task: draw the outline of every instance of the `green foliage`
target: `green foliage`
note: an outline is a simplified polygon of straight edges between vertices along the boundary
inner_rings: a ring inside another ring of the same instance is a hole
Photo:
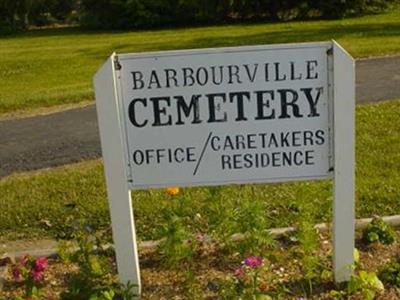
[[[15,31],[28,29],[30,25],[42,26],[59,21],[65,21],[74,9],[78,8],[78,0],[0,0],[0,33],[10,33]]]
[[[355,275],[353,275],[348,283],[348,290],[349,294],[360,293],[363,297],[363,299],[367,300],[371,300],[375,299],[376,295],[384,290],[384,287],[382,283],[379,279],[375,272],[369,272],[362,270]]]
[[[191,234],[187,230],[180,217],[177,216],[172,213],[168,213],[169,217],[166,219],[166,223],[163,227],[163,235],[164,237],[158,248],[159,253],[161,254],[163,263],[169,267],[177,267],[181,263],[188,262],[192,260],[196,246],[196,241],[192,239]]]
[[[67,290],[62,293],[61,298],[64,299],[76,300],[99,299],[105,299],[112,294],[110,287],[115,288],[115,284],[111,275],[112,271],[110,264],[110,258],[103,249],[104,235],[94,233],[88,225],[74,232],[74,243],[70,243],[64,242],[59,245],[60,255],[62,259],[76,263],[79,267],[78,273],[72,274],[69,280]],[[76,243],[77,249],[73,249]]]
[[[137,286],[130,283],[126,284],[128,285],[124,285],[120,284],[110,288],[109,287],[102,291],[91,295],[89,299],[87,300],[131,300],[138,299],[138,298],[137,294],[133,290],[137,288]]]
[[[308,7],[315,10],[319,11],[320,15],[325,18],[341,18],[353,15],[360,15],[366,13],[375,13],[386,9],[389,5],[396,1],[376,0],[354,0],[350,1],[342,0],[331,0],[327,1],[323,0],[318,0],[314,1],[307,1]]]
[[[360,255],[358,250],[354,249],[353,255],[354,257],[354,263],[351,267],[354,273],[347,284],[347,295],[362,295],[363,299],[368,300],[372,300],[380,293],[384,291],[384,286],[383,284],[375,272],[369,272],[362,269],[362,265],[360,259]],[[338,298],[342,298],[339,296],[345,296],[344,291],[332,291],[332,293],[337,294]]]
[[[31,1],[25,0],[0,0],[0,32],[6,33],[27,28],[28,24],[28,18],[29,10],[31,5]]]
[[[238,251],[242,256],[255,255],[260,255],[267,249],[274,248],[274,241],[268,230],[271,226],[268,220],[266,211],[267,209],[266,203],[263,199],[264,195],[263,191],[251,184],[246,186],[241,186],[233,191],[224,194],[224,187],[214,187],[208,188],[209,194],[205,202],[204,208],[202,209],[207,220],[208,230],[212,237],[221,242],[226,246],[228,251]]]
[[[393,244],[396,238],[396,234],[393,228],[389,225],[385,223],[383,219],[379,218],[374,218],[371,222],[363,232],[363,241],[368,244],[375,243],[380,243],[386,245],[388,245]]]
[[[237,233],[241,234],[241,238],[236,241],[232,241],[230,235],[228,240],[224,241],[232,248],[239,252],[242,256],[257,255],[262,255],[267,250],[275,247],[275,242],[268,230],[270,228],[270,224],[266,216],[266,203],[255,186],[253,184],[252,186],[242,187],[242,191],[246,193],[247,197],[244,197],[236,203],[236,210],[234,222],[231,226],[231,234]],[[224,209],[222,205],[221,210]]]
[[[74,240],[70,241],[60,241],[58,247],[58,252],[62,260],[66,262],[72,262],[78,265],[79,269],[77,273],[71,274],[68,282],[67,289],[61,293],[61,299],[68,300],[111,300],[115,299],[128,300],[137,299],[136,289],[137,285],[129,283],[125,285],[116,282],[115,276],[114,257],[114,252],[104,244],[109,241],[109,234],[106,232],[99,233],[93,232],[91,226],[85,225],[75,232],[73,236]]]
[[[303,0],[299,1],[289,0],[282,1],[272,0],[203,0],[199,1],[191,0],[183,0],[179,1],[167,0],[82,0],[82,25],[94,28],[142,28],[147,27],[196,24],[207,22],[218,22],[242,20],[282,20],[319,17],[326,18],[339,18],[349,15],[358,15],[368,12],[383,11],[393,0],[359,0],[353,1],[331,0]]]
[[[31,5],[29,9],[28,19],[29,25],[42,26],[48,25],[54,23],[60,22],[64,22],[72,12],[74,9],[78,8],[78,0],[35,0],[31,1]]]
[[[188,25],[243,20],[282,20],[312,18],[340,18],[351,15],[359,15],[365,13],[385,11],[389,4],[397,0],[357,0],[353,1],[331,0],[303,0],[299,1],[289,0],[282,1],[272,0],[203,0],[199,1],[193,0],[98,0],[0,0],[0,33],[7,33],[19,30],[26,30],[30,25],[41,26],[67,21],[74,11],[79,15],[79,22],[84,26],[99,29],[116,29],[162,27],[169,27],[173,25]]]
[[[160,229],[162,241],[158,247],[158,251],[162,258],[164,264],[169,267],[176,267],[183,263],[189,263],[193,258],[194,252],[198,245],[187,225],[190,212],[186,211],[190,208],[184,193],[178,193],[177,195],[168,197],[170,201],[170,205],[164,208],[161,212],[164,222]]]
[[[400,288],[400,259],[399,257],[396,261],[390,262],[385,265],[380,272],[379,275],[383,282],[393,285],[399,288]]]
[[[198,22],[217,20],[218,16],[225,17],[222,12],[229,1],[225,0],[219,1],[201,0],[203,1],[187,0],[176,1],[172,0],[117,0],[110,1],[104,0],[100,1],[92,0],[82,0],[82,25],[93,28],[138,28],[161,27],[167,27],[174,25],[192,24]]]
[[[117,289],[117,293],[120,299],[121,300],[129,300],[136,299],[137,297],[137,293],[134,291],[136,290],[138,286],[135,284],[130,283],[132,282],[128,282],[126,285],[122,284],[119,285]]]
[[[41,26],[59,22],[65,22],[75,10],[80,17],[79,22],[85,26],[100,29],[166,27],[173,25],[185,25],[207,23],[217,23],[240,20],[281,20],[318,17],[329,18],[339,18],[350,15],[357,15],[365,13],[382,11],[395,0],[357,0],[353,1],[331,0],[303,0],[299,1],[289,0],[280,1],[274,0],[199,0],[182,0],[178,1],[170,0],[69,0],[0,0],[0,33],[26,29],[31,25]]]
[[[322,265],[322,258],[317,254],[318,246],[318,235],[316,229],[314,228],[315,222],[315,210],[312,203],[300,201],[299,206],[300,209],[298,217],[297,239],[299,244],[295,249],[295,254],[300,256],[300,259],[302,263],[302,271],[304,275],[304,280],[303,289],[306,294],[312,294],[313,290],[313,285],[316,280],[320,278],[323,271],[321,267]]]
[[[98,1],[96,0],[85,0],[81,2],[83,13],[81,20],[82,24],[85,26],[93,28],[116,28],[123,27],[126,17],[125,9],[126,1],[124,0],[117,0],[113,1],[103,0]]]

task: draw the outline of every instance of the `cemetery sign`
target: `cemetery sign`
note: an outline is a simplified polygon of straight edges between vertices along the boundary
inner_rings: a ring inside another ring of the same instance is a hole
[[[174,186],[191,186],[275,182],[333,178],[335,183],[335,243],[343,243],[335,251],[335,274],[338,281],[347,280],[350,273],[345,265],[352,262],[353,243],[354,139],[354,61],[336,42],[285,45],[274,45],[159,52],[138,54],[113,54],[95,77],[95,88],[101,138],[119,270],[122,278],[140,283],[133,216],[128,194],[130,190]]]

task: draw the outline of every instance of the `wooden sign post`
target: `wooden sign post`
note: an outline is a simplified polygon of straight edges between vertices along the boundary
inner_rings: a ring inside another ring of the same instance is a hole
[[[135,189],[158,188],[172,186],[194,186],[295,181],[332,178],[334,182],[334,273],[336,282],[349,281],[353,260],[354,238],[354,119],[355,97],[354,60],[335,42],[259,46],[112,55],[95,76],[94,82],[107,188],[120,281],[136,283],[140,294],[139,264],[130,191]]]

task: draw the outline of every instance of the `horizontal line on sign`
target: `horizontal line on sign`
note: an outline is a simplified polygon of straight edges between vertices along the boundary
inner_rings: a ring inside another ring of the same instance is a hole
[[[236,180],[205,181],[191,182],[187,183],[177,182],[164,183],[143,185],[144,184],[136,185],[130,181],[129,185],[130,189],[135,190],[151,188],[160,188],[173,186],[188,187],[203,186],[224,185],[232,184],[234,185],[247,184],[276,183],[281,183],[295,181],[318,180],[329,179],[333,179],[333,173],[331,172],[324,175],[297,176],[287,177],[280,177],[268,179],[258,178],[257,179],[234,181]]]
[[[319,42],[317,43],[309,43],[287,44],[258,45],[254,46],[227,47],[215,48],[192,49],[184,50],[159,51],[140,53],[134,53],[118,54],[119,59],[120,61],[124,60],[160,57],[188,56],[207,54],[232,53],[249,52],[269,51],[278,50],[292,50],[307,49],[318,48],[327,49],[333,46],[331,42]]]

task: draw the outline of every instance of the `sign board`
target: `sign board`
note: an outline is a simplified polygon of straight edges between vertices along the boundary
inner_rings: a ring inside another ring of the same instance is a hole
[[[260,46],[112,55],[95,77],[95,90],[104,162],[119,272],[122,280],[140,283],[135,231],[129,190],[173,186],[190,186],[274,182],[334,178],[334,243],[335,253],[334,264],[336,280],[343,281],[349,279],[354,242],[354,61],[336,42],[301,44]]]
[[[126,137],[126,172],[132,189],[153,187],[227,184],[234,183],[283,181],[325,178],[332,174],[331,111],[329,107],[328,51],[331,46],[330,42],[321,44],[289,46],[278,48],[264,46],[131,55],[118,55],[119,103],[121,110],[121,126]]]

